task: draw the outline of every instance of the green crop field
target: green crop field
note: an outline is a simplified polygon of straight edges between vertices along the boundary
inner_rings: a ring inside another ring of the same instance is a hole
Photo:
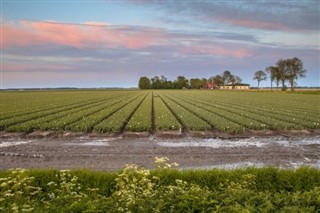
[[[100,132],[121,133],[125,131],[136,132],[179,131],[206,131],[215,130],[233,133],[240,133],[248,129],[261,130],[315,129],[320,128],[320,98],[319,93],[309,94],[298,93],[226,91],[198,90],[139,90],[118,90],[114,91],[108,90],[74,90],[72,91],[29,91],[1,92],[0,130],[11,132],[31,132],[35,130],[89,132]]]

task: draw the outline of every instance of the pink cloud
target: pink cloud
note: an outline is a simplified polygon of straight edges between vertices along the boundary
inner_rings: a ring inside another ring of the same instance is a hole
[[[19,25],[15,25],[11,23],[4,23],[2,27],[3,35],[2,44],[1,42],[2,47],[35,45],[40,44],[57,44],[71,46],[79,48],[94,47],[108,47],[110,48],[123,47],[131,49],[137,49],[146,47],[154,43],[163,36],[161,31],[146,29],[139,29],[139,31],[124,27],[119,28],[106,26],[104,23],[89,22],[82,24],[67,24],[52,22],[20,21]]]
[[[111,26],[106,23],[94,22],[85,22],[81,24],[70,24],[60,23],[53,21],[20,21],[18,25],[11,22],[4,22],[2,28],[3,33],[2,48],[8,48],[14,46],[28,46],[46,44],[53,44],[71,46],[81,49],[88,48],[116,48],[123,47],[129,49],[140,49],[154,45],[163,47],[171,52],[177,52],[181,54],[192,55],[207,55],[230,56],[237,58],[242,58],[251,56],[250,50],[241,46],[228,43],[224,43],[207,46],[191,39],[188,45],[179,42],[180,38],[178,35],[158,29],[146,28],[137,28],[124,26],[118,27]],[[188,35],[182,39],[189,39]]]
[[[85,25],[99,26],[102,27],[110,25],[109,24],[105,22],[90,21],[85,22],[81,23]]]
[[[232,56],[236,58],[242,59],[243,58],[252,56],[252,52],[247,49],[238,47],[232,47],[224,46],[226,47],[218,46],[209,46],[209,47],[198,45],[200,46],[195,46],[188,48],[184,48],[183,47],[182,52],[188,55],[208,55],[227,56]]]
[[[223,22],[227,23],[231,25],[244,27],[258,29],[269,30],[282,31],[284,30],[290,32],[295,31],[297,31],[281,23],[277,23],[265,21],[254,20],[236,19],[225,19],[220,18],[215,20],[216,21]]]

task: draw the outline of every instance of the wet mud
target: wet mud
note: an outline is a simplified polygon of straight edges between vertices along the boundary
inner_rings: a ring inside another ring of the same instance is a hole
[[[231,137],[224,135],[217,137],[216,133],[210,133],[210,137],[205,133],[191,134],[182,136],[178,133],[155,134],[140,133],[141,135],[134,133],[123,135],[70,133],[36,132],[29,134],[0,132],[0,169],[18,168],[47,169],[85,169],[107,171],[115,171],[123,168],[126,164],[133,163],[148,168],[153,168],[153,159],[157,156],[168,156],[172,162],[180,163],[180,169],[207,169],[218,168],[231,169],[252,166],[258,167],[271,166],[282,168],[296,168],[302,166],[312,166],[320,169],[320,134],[315,131],[305,131],[273,133],[257,132],[250,134],[243,134],[239,137]]]

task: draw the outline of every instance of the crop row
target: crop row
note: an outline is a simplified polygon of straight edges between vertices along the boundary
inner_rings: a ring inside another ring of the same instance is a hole
[[[73,93],[66,92],[66,94],[62,93],[61,96],[63,97],[40,97],[40,101],[35,94],[35,97],[30,97],[29,96],[30,100],[24,100],[23,96],[18,96],[19,102],[11,100],[7,100],[10,104],[12,107],[7,109],[5,106],[1,106],[1,110],[5,111],[0,115],[0,120],[31,114],[44,112],[49,111],[53,109],[62,109],[67,106],[76,106],[82,104],[89,104],[101,100],[105,100],[123,96],[128,94],[122,92],[110,93],[89,93],[85,92],[78,94],[79,92],[75,94]],[[15,108],[19,105],[19,109],[11,110],[11,108]],[[47,94],[52,94],[50,93],[44,93]]]
[[[61,111],[45,116],[35,119],[30,120],[26,122],[21,123],[11,126],[6,130],[10,131],[18,131],[29,132],[33,130],[56,130],[54,131],[64,130],[65,126],[71,123],[81,119],[86,116],[92,114],[101,110],[106,107],[107,107],[122,101],[123,97],[115,99],[105,101],[92,104],[88,104],[80,107],[76,107],[68,110]]]
[[[129,120],[130,118],[146,97],[146,95],[144,94],[133,100],[123,107],[118,110],[119,111],[114,112],[111,116],[104,120],[94,127],[94,131],[97,132],[107,132],[118,133],[122,131]]]
[[[246,104],[242,104],[237,103],[233,104],[215,100],[207,100],[203,98],[199,98],[193,97],[183,96],[184,100],[188,100],[191,104],[195,102],[200,106],[208,108],[214,108],[214,111],[217,111],[217,108],[223,110],[222,114],[227,115],[227,111],[234,113],[243,117],[250,118],[265,123],[269,128],[276,129],[289,129],[291,128],[300,129],[304,127],[311,128],[315,128],[319,126],[319,123],[298,117],[297,114],[277,114],[273,111],[268,109],[262,109],[258,106],[254,106]],[[253,127],[257,129],[257,126]],[[181,96],[178,97],[182,98]]]
[[[161,96],[159,97],[165,102],[169,109],[171,109],[171,110],[183,125],[187,128],[193,131],[203,131],[211,129],[211,126],[205,121],[197,116],[193,113],[183,107],[170,99],[168,97],[159,95]]]
[[[13,125],[28,121],[34,120],[42,117],[47,116],[58,113],[63,112],[70,110],[72,110],[83,107],[87,107],[89,103],[81,103],[83,104],[78,104],[66,106],[49,110],[42,111],[30,114],[19,116],[16,117],[16,116],[6,119],[0,121],[0,129],[3,129]],[[100,99],[99,101],[95,101],[90,103],[89,105],[102,102]]]
[[[317,100],[317,96],[313,97],[308,97],[307,99],[303,96],[301,96],[295,100],[295,96],[289,95],[273,94],[269,94],[266,96],[262,93],[255,94],[257,93],[230,93],[224,94],[219,96],[214,93],[205,93],[209,96],[195,94],[197,93],[191,92],[187,94],[179,94],[185,97],[193,97],[197,99],[216,102],[220,104],[226,104],[230,106],[237,105],[258,109],[260,111],[268,111],[274,114],[279,115],[283,115],[293,117],[302,118],[305,120],[315,121],[319,116],[320,110],[320,106]]]
[[[301,128],[301,126],[297,124],[288,122],[270,117],[271,116],[260,115],[257,113],[253,113],[245,109],[238,109],[231,106],[223,106],[223,105],[210,102],[204,102],[197,100],[196,105],[194,99],[184,99],[183,101],[192,105],[196,106],[197,108],[206,110],[211,113],[218,114],[233,122],[237,123],[243,127],[251,129],[280,129],[297,128]]]
[[[200,108],[199,107],[184,101],[178,99],[174,99],[167,96],[167,100],[171,100],[173,103],[177,104],[180,108],[181,109],[186,110],[200,118],[214,128],[221,131],[236,132],[241,132],[243,131],[243,127],[236,123],[229,120],[224,117],[219,115],[220,114],[213,113],[207,110]],[[180,115],[180,111],[176,111],[177,115]],[[206,130],[211,129],[208,127],[201,130]],[[191,129],[188,125],[186,125],[189,129],[193,130],[195,129]]]
[[[138,98],[136,97],[140,97],[143,95],[139,94],[135,96],[130,98],[125,99],[121,99],[121,101],[117,103],[104,108],[94,113],[84,117],[80,120],[71,124],[66,126],[65,129],[68,130],[79,132],[91,132],[97,124],[101,123],[101,122],[115,114],[118,111],[124,107],[131,104],[129,103],[133,101]]]
[[[0,119],[0,130],[29,132],[35,130],[42,130],[61,131],[65,130],[87,132],[111,132],[118,133],[124,130],[136,132],[149,131],[175,131],[181,129],[188,129],[192,131],[204,131],[213,129],[230,132],[241,132],[247,129],[289,129],[320,128],[320,108],[315,95],[302,95],[242,92],[208,91],[202,91],[89,91],[26,93],[5,93],[4,100],[0,104],[1,108]],[[30,100],[33,94],[35,100]],[[10,109],[10,104],[16,104]],[[47,93],[48,98],[44,98]]]
[[[149,93],[142,103],[133,115],[127,125],[127,130],[130,131],[136,132],[151,131],[152,115],[152,94],[150,91]]]
[[[166,131],[167,130],[177,130],[181,129],[181,125],[163,102],[157,94],[155,97],[154,95],[154,105],[155,117],[154,115],[155,123],[155,128],[160,131],[162,130]]]

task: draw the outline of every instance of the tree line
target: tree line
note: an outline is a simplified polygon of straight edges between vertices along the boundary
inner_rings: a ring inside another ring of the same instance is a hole
[[[214,87],[218,87],[222,85],[231,85],[233,86],[242,82],[242,80],[240,77],[233,74],[227,70],[220,75],[216,75],[209,78],[194,78],[188,79],[184,76],[179,76],[173,81],[169,80],[163,75],[154,77],[150,79],[145,76],[141,77],[139,81],[139,89],[184,89],[182,88],[191,89],[204,89],[208,88],[208,83],[212,83]],[[296,81],[298,78],[305,77],[306,71],[303,66],[303,62],[299,58],[295,57],[294,58],[284,59],[279,59],[274,66],[270,66],[266,67],[265,72],[261,70],[256,71],[253,79],[258,81],[258,90],[260,86],[260,82],[267,79],[267,72],[270,76],[271,90],[273,89],[273,82],[275,82],[277,90],[278,90],[280,82],[282,85],[282,90],[287,90],[286,82],[288,82],[292,92],[297,84]]]
[[[189,89],[207,89],[208,87],[208,83],[212,83],[213,85],[218,87],[218,86],[230,84],[234,85],[243,81],[240,77],[233,74],[230,71],[226,70],[220,75],[213,76],[209,78],[194,78],[188,79],[184,76],[179,76],[173,81],[167,79],[164,75],[158,76],[156,76],[150,79],[148,77],[144,76],[140,78],[139,83],[139,89],[184,89],[182,88]]]
[[[286,59],[280,59],[277,61],[275,66],[270,66],[266,67],[265,71],[270,74],[271,90],[273,89],[273,81],[274,83],[275,81],[277,90],[278,90],[279,85],[280,81],[282,85],[282,89],[284,92],[287,88],[287,87],[285,83],[288,82],[292,92],[297,85],[297,84],[296,80],[299,78],[304,77],[307,71],[304,69],[302,60],[296,57],[292,58]],[[256,72],[255,73],[254,78],[252,79],[257,80],[258,84],[258,90],[259,88],[260,82],[265,80],[267,79],[267,75],[264,71],[260,70]]]

